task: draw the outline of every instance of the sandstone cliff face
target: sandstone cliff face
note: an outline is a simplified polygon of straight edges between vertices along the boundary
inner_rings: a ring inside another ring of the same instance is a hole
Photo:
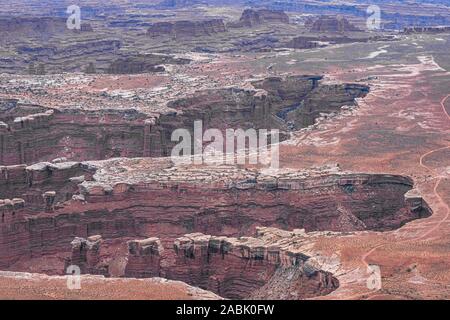
[[[186,38],[208,36],[214,35],[214,34],[226,32],[226,28],[225,25],[221,19],[210,19],[212,20],[194,21],[186,21],[160,22],[155,23],[150,26],[147,31],[147,35],[151,37],[156,37],[163,36],[175,38],[177,39],[182,38]]]
[[[4,63],[0,64],[0,71],[9,73],[30,74],[34,74],[38,73],[36,68],[30,68],[30,63],[37,65],[43,64],[45,74],[52,74],[66,72],[80,72],[86,68],[87,62],[96,61],[95,65],[98,71],[105,72],[108,65],[105,63],[117,58],[117,51],[121,48],[122,44],[121,40],[107,38],[93,39],[88,38],[77,41],[70,41],[70,35],[66,35],[69,40],[63,44],[52,42],[45,42],[23,43],[15,49],[18,54],[12,63],[8,64]]]
[[[317,32],[322,33],[327,32],[331,33],[340,32],[338,33],[361,31],[349,22],[346,18],[340,17],[333,17],[323,16],[313,21],[307,21],[306,25],[310,26],[310,32]]]
[[[275,110],[277,118],[281,119],[287,124],[290,129],[300,129],[312,125],[322,112],[326,114],[339,111],[342,106],[351,106],[356,104],[355,99],[363,97],[369,92],[369,87],[364,85],[352,84],[323,85],[318,82],[323,78],[319,76],[292,76],[285,79],[275,77],[269,78],[259,81],[253,82],[254,87],[263,89],[269,93],[269,96],[272,100],[272,110]]]
[[[144,142],[144,134],[147,117],[132,110],[130,112],[124,111],[106,113],[73,111],[69,110],[62,112],[50,110],[43,113],[33,114],[23,117],[17,117],[7,123],[6,127],[0,129],[0,164],[9,165],[26,163],[30,164],[40,161],[50,161],[57,158],[64,158],[72,160],[88,160],[101,159],[119,156],[142,156],[147,149],[143,148]]]
[[[9,224],[13,223],[22,215],[25,202],[23,199],[19,198],[15,198],[13,199],[1,199],[0,202],[0,220],[2,224]]]
[[[99,234],[94,236],[91,236],[86,239],[77,237],[71,242],[72,249],[71,258],[66,262],[65,271],[70,266],[75,266],[79,267],[82,274],[100,274],[104,275],[108,274],[107,266],[98,266],[100,259],[100,247],[102,243],[102,238]]]
[[[69,200],[78,189],[77,185],[84,180],[84,175],[89,176],[93,174],[82,168],[79,163],[71,162],[64,163],[40,163],[29,166],[24,165],[6,166],[0,166],[0,194],[13,199],[18,193],[26,202],[26,206],[27,210],[36,211],[52,211],[57,203]],[[55,190],[59,191],[56,194]]]
[[[161,262],[160,250],[140,250],[136,257],[136,250],[130,248],[128,259],[127,270],[132,269],[133,273],[127,273],[126,276],[148,277],[157,274],[175,280],[179,280],[214,292],[223,297],[234,299],[252,298],[265,299],[297,299],[326,294],[336,289],[340,283],[331,273],[322,270],[310,263],[306,247],[293,249],[283,248],[274,241],[270,243],[264,240],[264,233],[270,232],[262,227],[258,232],[258,238],[243,237],[239,238],[216,237],[199,233],[189,234],[175,240],[174,244],[175,258],[172,262],[165,261]],[[308,236],[299,230],[295,233],[304,235],[303,243],[308,242]],[[148,239],[140,242],[155,243],[156,239]],[[283,287],[284,292],[277,289]]]
[[[176,240],[174,246],[177,257],[175,265],[169,268],[166,273],[169,278],[181,280],[214,292],[222,296],[233,299],[249,298],[259,293],[264,286],[273,281],[273,277],[278,278],[289,269],[298,275],[294,280],[295,284],[285,288],[290,296],[295,299],[305,298],[329,293],[337,288],[339,283],[330,273],[306,266],[309,256],[302,253],[284,251],[274,246],[269,246],[259,239],[251,238],[242,238],[236,239],[230,238],[205,236],[201,234],[190,234]],[[269,298],[268,294],[259,296],[261,298]]]
[[[411,180],[401,176],[340,173],[334,169],[330,171],[295,172],[272,176],[232,167],[189,168],[175,167],[166,159],[141,159],[131,160],[122,159],[100,162],[88,162],[66,166],[62,164],[35,165],[30,167],[3,168],[0,185],[8,194],[10,199],[15,198],[14,191],[26,196],[25,207],[15,213],[14,219],[6,219],[1,227],[0,242],[0,267],[7,268],[19,259],[27,259],[65,252],[75,237],[86,238],[93,235],[100,235],[105,239],[117,239],[125,237],[146,238],[150,235],[158,235],[165,246],[177,237],[193,232],[230,236],[243,236],[253,234],[258,226],[271,226],[283,229],[304,228],[308,231],[319,230],[351,231],[358,230],[389,230],[397,228],[408,221],[430,215],[430,210],[419,196],[404,198],[405,193],[412,188]],[[47,202],[48,198],[42,196],[47,191],[55,191],[50,207]],[[80,180],[80,170],[85,178]],[[78,184],[79,192],[73,189]]]
[[[34,37],[42,37],[47,38],[59,34],[76,32],[78,30],[71,30],[66,27],[66,18],[48,17],[0,17],[0,33],[4,37]],[[83,32],[92,32],[92,27],[88,24],[82,23],[80,31]]]
[[[258,81],[254,81],[252,84],[255,88],[262,89],[266,91],[273,96],[277,96],[281,100],[286,100],[288,104],[294,101],[301,101],[308,94],[314,89],[319,86],[319,81],[324,77],[316,75],[303,75],[299,76],[291,76],[284,79],[279,77],[269,77]]]
[[[77,161],[106,159],[116,157],[149,157],[168,156],[177,142],[171,141],[172,132],[176,129],[183,128],[193,131],[194,121],[203,119],[203,129],[216,128],[223,131],[227,128],[238,129],[279,129],[282,133],[280,140],[284,140],[285,135],[288,131],[312,125],[321,113],[338,112],[343,105],[355,105],[355,98],[362,97],[368,92],[368,87],[361,85],[345,84],[332,86],[320,84],[321,76],[307,76],[274,77],[252,82],[254,89],[230,88],[199,91],[192,95],[169,102],[165,111],[151,116],[132,110],[85,111],[68,109],[62,111],[25,107],[15,101],[4,101],[2,105],[9,110],[0,116],[0,165],[28,164],[60,158]],[[146,64],[118,64],[114,71],[120,73],[145,68]],[[163,55],[160,61],[166,61]],[[156,61],[152,60],[151,65]]]
[[[231,26],[236,27],[253,27],[261,24],[270,23],[282,23],[289,24],[289,18],[287,14],[282,11],[265,9],[253,10],[255,9],[247,9],[243,11],[243,12],[238,23],[231,24]]]
[[[302,101],[301,106],[287,116],[292,118],[296,128],[306,127],[313,124],[322,112],[326,114],[339,111],[342,106],[351,106],[355,104],[355,98],[360,98],[365,96],[369,91],[368,87],[364,85],[352,84],[346,84],[342,85],[326,85],[320,86],[311,91],[311,93]],[[328,99],[326,105],[323,101],[324,97],[333,97]]]
[[[142,240],[134,240],[128,241],[128,253],[127,262],[125,270],[125,276],[127,277],[140,278],[157,277],[161,276],[161,260],[164,253],[164,249],[159,239],[155,237]]]

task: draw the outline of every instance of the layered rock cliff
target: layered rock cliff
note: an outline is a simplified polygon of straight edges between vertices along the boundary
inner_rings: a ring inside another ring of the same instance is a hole
[[[269,244],[258,238],[231,238],[207,236],[200,234],[190,234],[176,240],[174,244],[174,248],[177,255],[176,263],[166,273],[169,278],[178,279],[209,290],[225,297],[234,299],[251,298],[255,296],[264,299],[297,299],[326,294],[336,289],[340,283],[330,273],[316,268],[308,264],[309,257],[298,249],[294,251],[285,251],[273,243]],[[296,273],[296,277],[291,279],[290,284],[284,288],[284,295],[278,296],[267,292],[263,295],[261,290],[276,279],[283,278],[282,274],[290,272]]]
[[[402,176],[341,173],[332,169],[266,174],[253,170],[238,169],[234,166],[197,168],[173,166],[168,159],[118,159],[100,162],[87,162],[58,169],[40,165],[22,169],[23,174],[5,169],[1,178],[0,185],[15,199],[15,192],[21,195],[30,192],[30,206],[16,212],[14,219],[3,223],[0,236],[0,266],[6,269],[19,259],[30,259],[54,254],[67,252],[68,244],[76,237],[86,238],[93,235],[101,235],[103,239],[117,239],[126,237],[145,238],[151,235],[157,235],[164,246],[186,233],[201,232],[206,234],[230,236],[243,236],[253,234],[258,226],[271,226],[285,229],[304,228],[308,231],[319,230],[349,231],[356,230],[391,230],[399,227],[408,221],[430,215],[430,210],[420,197],[404,197],[405,193],[413,187],[411,180]],[[47,199],[42,196],[51,186],[55,192],[49,209]],[[74,184],[79,186],[79,192],[73,190]],[[79,178],[82,169],[85,178]],[[33,177],[30,188],[29,176]]]
[[[216,293],[221,296],[233,299],[255,298],[264,299],[300,299],[329,293],[338,287],[339,282],[331,273],[320,269],[309,262],[310,257],[306,253],[306,247],[284,248],[274,241],[268,243],[264,238],[264,233],[270,232],[265,228],[260,228],[256,238],[245,237],[239,238],[216,237],[199,233],[189,234],[174,240],[175,259],[173,263],[160,262],[160,250],[140,250],[138,257],[135,250],[130,248],[127,269],[133,269],[132,273],[126,273],[126,276],[148,277],[161,274],[170,279],[182,281]],[[275,283],[283,286],[285,292],[277,291]],[[155,239],[148,239],[140,242],[148,242],[154,244]],[[294,232],[297,236],[303,232],[299,230]],[[303,233],[305,243],[309,237]],[[272,291],[266,291],[269,286]]]
[[[214,35],[214,34],[226,32],[226,28],[224,23],[222,19],[209,19],[211,20],[192,21],[182,20],[178,21],[162,22],[158,22],[154,23],[149,27],[147,31],[147,35],[151,37],[158,37],[162,36],[176,38],[176,39],[185,38],[208,36]]]
[[[196,120],[203,120],[203,129],[216,128],[223,131],[227,128],[236,129],[278,129],[283,133],[279,140],[283,140],[287,132],[311,125],[323,113],[338,112],[342,106],[355,105],[355,99],[366,95],[369,89],[366,85],[346,84],[329,85],[320,83],[321,76],[307,76],[271,77],[252,82],[252,88],[229,88],[198,91],[191,95],[171,101],[165,108],[158,109],[152,114],[140,112],[133,109],[117,110],[89,110],[72,109],[56,110],[37,106],[33,107],[19,103],[15,100],[5,100],[2,104],[7,111],[0,116],[0,165],[28,164],[60,158],[77,161],[106,159],[116,157],[149,157],[168,156],[177,142],[171,140],[171,136],[175,129],[183,128],[192,132]],[[146,68],[144,64],[115,64],[114,71],[119,73]],[[166,61],[165,55],[160,57],[158,61]]]
[[[127,262],[124,275],[128,277],[140,278],[157,277],[161,276],[161,260],[164,253],[164,249],[159,239],[155,237],[141,240],[132,240],[128,241],[128,251]]]
[[[99,235],[89,236],[87,239],[77,237],[71,242],[72,250],[71,257],[66,261],[66,265],[64,270],[68,270],[69,266],[75,266],[79,268],[81,274],[99,274],[106,275],[108,274],[108,270],[107,266],[103,265],[99,266],[100,260],[100,247],[102,243],[102,237]]]
[[[232,27],[252,27],[268,23],[282,23],[289,24],[289,17],[285,12],[276,10],[262,9],[257,10],[251,9],[247,9],[243,11],[243,12],[238,22],[228,24]]]
[[[51,17],[0,17],[0,32],[3,37],[33,37],[48,38],[52,36],[65,33],[82,32],[89,32],[93,31],[91,25],[87,23],[82,23],[79,30],[74,29],[72,30],[68,28],[66,22],[67,18]]]
[[[340,32],[338,33],[362,31],[356,27],[352,24],[344,17],[326,16],[322,16],[314,20],[308,20],[306,24],[310,29],[311,32],[316,32],[323,33],[327,32],[331,33]]]
[[[433,34],[446,33],[450,32],[450,26],[411,26],[413,27],[408,27],[404,28],[403,33],[408,34],[422,33]]]
[[[107,73],[114,74],[132,74],[152,72],[164,72],[165,69],[164,65],[177,64],[187,64],[191,61],[189,59],[175,58],[174,57],[165,55],[148,54],[139,56],[123,58],[124,59],[118,59],[112,62],[108,68]]]

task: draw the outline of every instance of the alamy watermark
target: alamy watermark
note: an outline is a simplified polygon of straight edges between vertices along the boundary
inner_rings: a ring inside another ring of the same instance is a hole
[[[71,265],[66,268],[67,279],[67,288],[70,290],[80,290],[81,288],[81,270],[79,266],[75,265]]]
[[[273,169],[279,169],[279,129],[273,129],[269,130],[265,129],[226,129],[225,132],[215,128],[211,128],[203,131],[203,122],[200,120],[194,122],[193,136],[190,130],[186,129],[178,129],[174,130],[171,136],[171,142],[179,142],[173,148],[171,154],[171,158],[174,163],[193,164],[208,164],[212,165],[223,164],[246,164],[269,166]]]
[[[67,8],[66,13],[70,15],[66,21],[66,25],[68,29],[73,30],[80,30],[81,28],[81,10],[79,6],[75,5],[71,5]]]
[[[367,9],[366,11],[369,16],[366,21],[366,26],[368,30],[372,31],[381,29],[381,10],[379,6],[377,5],[370,5]]]

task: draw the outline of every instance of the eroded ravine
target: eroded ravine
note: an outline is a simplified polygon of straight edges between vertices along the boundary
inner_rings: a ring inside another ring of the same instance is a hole
[[[10,101],[1,106],[6,110],[1,127],[1,161],[0,190],[5,200],[1,201],[0,267],[4,270],[35,271],[51,274],[63,274],[67,266],[75,264],[84,272],[114,277],[150,277],[159,276],[186,282],[229,298],[271,298],[298,299],[327,294],[340,286],[333,274],[312,263],[314,254],[310,249],[311,240],[322,231],[349,232],[368,230],[384,231],[396,229],[409,221],[429,216],[432,211],[415,190],[411,178],[396,175],[341,172],[338,166],[271,172],[259,169],[246,169],[233,166],[175,166],[169,158],[149,158],[168,155],[171,147],[170,132],[179,127],[190,127],[196,119],[204,120],[205,128],[276,128],[286,132],[313,124],[323,113],[336,112],[368,93],[368,87],[357,85],[320,85],[316,76],[297,76],[285,78],[271,78],[254,82],[252,90],[234,89],[209,90],[172,102],[167,106],[176,111],[152,117],[134,111],[82,112],[75,110],[52,110]],[[293,248],[284,244],[296,236],[302,245]]]
[[[277,129],[281,131],[280,140],[286,139],[289,131],[311,125],[323,113],[337,112],[341,107],[355,105],[355,99],[365,96],[369,90],[367,86],[355,84],[320,84],[321,76],[291,76],[284,78],[275,77],[253,82],[252,89],[229,88],[198,91],[191,96],[178,99],[170,102],[158,112],[150,114],[133,109],[115,110],[85,110],[74,108],[48,108],[12,99],[0,99],[0,165],[30,164],[62,158],[71,161],[102,160],[117,157],[153,157],[170,156],[171,151],[178,141],[171,141],[174,130],[183,128],[193,132],[195,121],[202,121],[203,131],[213,127],[223,132],[227,129]],[[301,104],[301,108],[293,109],[287,112],[286,107]],[[283,118],[276,116],[283,111]]]

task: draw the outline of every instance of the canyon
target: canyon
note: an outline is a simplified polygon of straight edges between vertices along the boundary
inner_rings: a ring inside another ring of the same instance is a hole
[[[320,84],[321,76],[291,76],[286,78],[274,77],[253,82],[252,89],[235,88],[198,91],[192,95],[169,102],[162,113],[155,112],[151,114],[134,110],[112,110],[108,111],[67,109],[60,110],[20,103],[13,99],[6,99],[1,102],[5,111],[0,117],[0,160],[2,164],[9,165],[47,161],[59,158],[76,161],[85,160],[98,160],[116,157],[149,157],[168,156],[176,143],[171,140],[171,133],[178,128],[185,128],[193,132],[194,121],[202,119],[204,129],[217,128],[225,132],[226,128],[245,129],[276,128],[284,132],[312,125],[321,114],[339,111],[342,106],[350,106],[355,104],[355,99],[365,96],[369,90],[367,86],[356,84],[340,84],[336,85]],[[131,66],[123,65],[116,72],[132,73]],[[43,93],[37,92],[37,96]]]
[[[414,187],[414,182],[407,176],[384,174],[345,172],[336,164],[302,170],[286,169],[273,172],[269,169],[221,165],[189,166],[175,163],[166,155],[173,146],[169,133],[186,126],[190,131],[195,120],[203,120],[205,128],[217,128],[223,131],[230,127],[253,128],[278,128],[285,133],[282,140],[289,144],[292,132],[309,129],[325,119],[356,106],[369,92],[369,86],[361,84],[324,82],[321,75],[291,75],[253,80],[240,87],[198,90],[150,110],[84,110],[68,108],[50,108],[32,103],[32,98],[48,94],[34,89],[27,104],[11,97],[1,99],[2,117],[0,184],[1,201],[0,268],[4,270],[62,275],[73,265],[80,269],[81,273],[113,278],[163,278],[183,282],[231,299],[303,299],[327,295],[339,288],[339,281],[328,266],[317,262],[321,254],[310,248],[319,239],[367,231],[384,232],[400,228],[408,222],[429,217],[433,211]]]
[[[65,2],[18,0],[0,7],[0,299],[185,299],[281,300],[374,299],[433,299],[450,297],[449,238],[449,97],[448,54],[450,11],[444,4],[377,1],[383,12],[380,29],[367,31],[368,2],[336,3],[321,1],[246,1],[154,0],[142,2],[88,0],[81,5],[82,21],[81,30],[67,30]],[[240,155],[231,147],[232,162],[219,150],[209,153],[213,140],[206,137],[214,129],[214,142],[230,129],[244,132],[278,130],[279,140],[264,141],[271,153],[262,155],[265,143],[259,140],[257,149],[250,149],[251,137]],[[185,129],[205,153],[190,155],[195,148],[171,155],[179,140],[172,138],[177,129]],[[79,271],[80,289],[67,285]],[[259,159],[271,161],[249,162],[255,151]],[[201,121],[202,127],[198,133],[194,124]]]
[[[214,20],[196,21],[186,21],[164,22],[159,22],[154,24],[150,26],[147,32],[148,36],[153,37],[165,36],[169,36],[175,38],[175,39],[189,37],[196,37],[209,36],[213,35],[217,33],[226,32],[226,28],[225,25],[221,19],[212,19]]]
[[[1,185],[8,190],[14,189],[27,199],[2,200],[1,268],[5,270],[53,255],[59,255],[66,258],[52,267],[46,264],[41,272],[60,274],[64,272],[63,265],[79,265],[85,273],[109,275],[109,267],[115,276],[146,277],[162,276],[169,279],[180,280],[230,298],[264,297],[264,286],[272,286],[287,275],[298,277],[300,281],[295,283],[296,298],[325,294],[337,288],[339,282],[329,273],[303,266],[308,259],[302,249],[296,254],[259,242],[260,226],[273,227],[284,230],[305,229],[299,233],[308,239],[311,232],[323,230],[346,232],[361,230],[389,230],[398,228],[408,221],[429,216],[431,212],[424,200],[414,192],[411,180],[400,176],[342,173],[337,167],[272,174],[265,174],[257,170],[239,170],[232,166],[197,168],[173,166],[168,158],[118,159],[78,163],[42,164],[19,168],[4,167]],[[125,242],[129,238],[142,239],[152,234],[159,238]],[[259,280],[252,280],[251,274],[262,274]],[[127,244],[129,255],[127,260],[123,248]],[[101,254],[103,244],[109,253]],[[244,237],[257,234],[256,240]],[[194,232],[216,235],[211,237]]]
[[[185,127],[192,131],[193,122],[199,119],[204,122],[204,129],[215,128],[224,131],[228,128],[277,128],[284,131],[283,140],[288,139],[290,130],[309,126],[325,114],[338,113],[342,106],[350,107],[369,92],[369,87],[358,84],[321,84],[322,76],[297,75],[285,77],[271,77],[255,80],[242,87],[202,90],[171,101],[154,112],[130,110],[84,110],[65,108],[50,108],[12,98],[2,98],[2,102],[1,168],[0,192],[5,198],[1,201],[2,229],[0,237],[0,266],[3,270],[26,271],[32,263],[34,272],[61,275],[74,264],[82,273],[113,277],[142,278],[159,277],[186,282],[228,298],[270,298],[297,299],[326,294],[339,287],[339,281],[329,272],[307,265],[308,256],[274,248],[248,236],[257,235],[261,226],[275,227],[286,230],[302,229],[308,232],[323,230],[346,232],[361,230],[388,230],[397,228],[408,221],[428,216],[431,212],[420,196],[413,198],[405,196],[414,184],[407,178],[392,176],[340,173],[338,166],[309,171],[266,174],[260,169],[240,169],[233,166],[209,166],[197,168],[175,164],[166,156],[174,144],[169,135],[176,129]],[[286,277],[298,279],[292,286],[290,296],[285,295],[281,285]],[[52,263],[41,266],[35,262],[52,256]],[[48,94],[36,89],[30,97]],[[270,288],[274,293],[267,296],[265,288]],[[338,202],[326,202],[331,199],[343,198]]]

